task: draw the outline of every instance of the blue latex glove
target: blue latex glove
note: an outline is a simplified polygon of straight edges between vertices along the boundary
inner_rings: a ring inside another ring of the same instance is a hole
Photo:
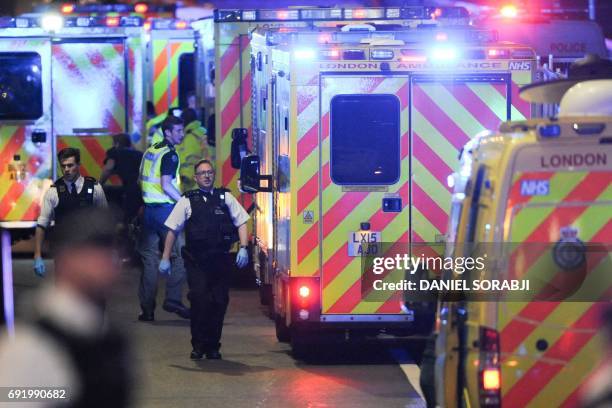
[[[236,260],[236,264],[239,268],[243,268],[244,267],[248,264],[249,258],[248,253],[246,248],[240,248],[240,249],[237,254]]]
[[[36,257],[34,260],[34,271],[36,275],[40,277],[44,277],[46,274],[46,268],[43,259],[40,257]]]
[[[165,259],[161,259],[158,269],[160,273],[170,275],[171,269],[171,264],[170,260]]]

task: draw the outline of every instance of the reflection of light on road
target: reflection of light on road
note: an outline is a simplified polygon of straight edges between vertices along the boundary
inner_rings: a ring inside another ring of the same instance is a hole
[[[415,364],[400,364],[400,367],[406,376],[409,382],[422,399],[424,399],[424,395],[420,387],[420,371],[419,367]]]

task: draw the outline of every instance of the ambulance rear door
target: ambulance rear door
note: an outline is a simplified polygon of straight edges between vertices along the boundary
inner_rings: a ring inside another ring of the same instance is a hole
[[[67,37],[54,40],[52,45],[53,133],[57,139],[57,150],[69,147],[79,148],[81,152],[81,174],[99,178],[103,165],[106,150],[112,146],[112,134],[126,132],[128,128],[128,101],[127,54],[126,39],[123,35],[110,37]]]
[[[147,99],[153,103],[157,115],[162,114],[172,107],[182,107],[187,105],[187,95],[196,90],[196,59],[194,51],[195,37],[194,31],[190,29],[170,29],[171,25],[166,29],[159,29],[161,22],[166,23],[166,19],[160,22],[154,22],[149,45],[147,82],[149,87]],[[185,23],[168,20],[172,22],[175,26],[180,23]]]
[[[508,257],[508,278],[529,279],[531,290],[529,302],[499,302],[498,307],[498,329],[500,334],[503,406],[577,406],[579,388],[602,361],[602,336],[600,316],[612,290],[612,280],[609,275],[612,265],[610,246],[612,239],[612,144],[599,142],[600,136],[582,136],[571,143],[545,141],[522,148],[516,153],[507,197],[504,222],[510,247]]]
[[[393,292],[374,293],[371,285],[361,285],[361,254],[375,255],[381,247],[378,243],[385,242],[384,246],[407,245],[409,238],[409,141],[408,118],[409,76],[388,76],[346,73],[342,75],[322,74],[321,81],[319,191],[321,191],[319,206],[320,222],[319,234],[322,301],[322,319],[329,321],[409,321],[408,315],[401,314],[400,303]]]
[[[14,29],[1,29],[0,46],[0,198],[0,224],[5,228],[33,226],[40,211],[39,202],[44,190],[44,180],[51,178],[53,158],[51,131],[51,72],[50,39],[41,32],[36,37],[37,28]],[[17,154],[25,168],[25,173],[16,174],[10,171],[9,166]]]
[[[484,130],[497,128],[502,121],[510,120],[515,109],[511,103],[512,82],[509,74],[481,73],[483,74],[431,75],[416,75],[412,77],[411,86],[411,168],[412,172],[411,183],[411,242],[443,242],[446,232],[452,199],[448,178],[456,167],[460,151],[469,140]]]

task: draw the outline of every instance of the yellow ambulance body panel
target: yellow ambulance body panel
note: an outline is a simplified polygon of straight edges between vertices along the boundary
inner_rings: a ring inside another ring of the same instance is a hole
[[[497,302],[481,301],[442,302],[439,306],[438,333],[436,348],[436,403],[441,406],[494,406],[521,407],[576,406],[579,400],[581,387],[602,361],[601,339],[599,318],[612,293],[611,263],[612,215],[612,117],[564,117],[502,124],[498,133],[483,135],[467,144],[462,153],[460,170],[454,174],[454,186],[447,251],[456,256],[466,256],[465,248],[481,244],[496,248],[496,266],[491,278],[502,279],[519,278],[529,280],[531,287],[523,296],[506,299],[502,296]]]

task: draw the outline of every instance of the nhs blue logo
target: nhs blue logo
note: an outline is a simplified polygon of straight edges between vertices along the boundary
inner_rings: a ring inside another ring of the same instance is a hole
[[[549,180],[523,180],[521,183],[521,196],[545,196],[549,194],[550,188],[549,184]]]

